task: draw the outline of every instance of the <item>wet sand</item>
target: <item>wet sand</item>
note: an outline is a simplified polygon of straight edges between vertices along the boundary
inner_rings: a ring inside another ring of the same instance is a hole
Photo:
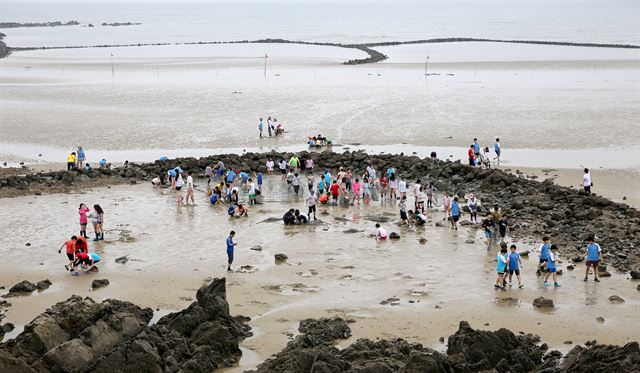
[[[8,287],[23,279],[34,281],[50,278],[54,285],[40,294],[12,299],[6,320],[22,326],[50,305],[73,294],[92,297],[97,300],[116,298],[157,309],[159,314],[187,306],[192,301],[196,289],[208,278],[222,276],[228,277],[228,299],[233,314],[249,315],[255,336],[243,342],[244,356],[237,371],[248,369],[282,348],[291,334],[295,334],[298,321],[305,318],[337,315],[354,319],[354,337],[384,338],[401,337],[441,349],[438,338],[452,334],[460,320],[468,320],[473,327],[495,329],[502,327],[538,334],[552,347],[566,352],[571,346],[563,344],[567,339],[579,344],[595,338],[601,343],[623,344],[638,337],[640,329],[636,321],[640,305],[635,282],[610,269],[613,275],[600,283],[582,282],[583,266],[579,264],[575,271],[566,271],[567,258],[563,258],[562,289],[545,288],[534,274],[536,255],[524,260],[524,289],[513,288],[505,292],[492,290],[495,279],[495,251],[487,252],[476,229],[462,228],[458,231],[433,226],[433,222],[442,216],[440,212],[428,214],[432,222],[426,228],[401,228],[389,223],[382,225],[402,235],[399,241],[377,242],[369,237],[375,223],[366,220],[366,215],[384,213],[396,220],[397,206],[338,207],[320,208],[319,218],[326,224],[284,228],[280,222],[259,223],[269,217],[280,217],[287,207],[303,207],[303,200],[283,191],[278,177],[265,180],[266,204],[251,209],[249,219],[228,219],[225,208],[210,206],[204,197],[202,181],[197,181],[197,206],[177,208],[170,190],[141,185],[93,189],[81,194],[61,194],[3,199],[0,211],[0,224],[13,234],[0,236],[0,252],[5,270],[0,273],[0,285]],[[67,237],[75,233],[77,205],[81,202],[101,204],[105,210],[106,241],[90,245],[90,249],[103,256],[100,273],[72,278],[62,270],[67,258],[56,250]],[[255,269],[226,274],[224,240],[230,229],[237,230],[236,266],[251,265]],[[540,295],[555,300],[556,308],[549,313],[532,308],[532,300]],[[90,291],[90,282],[97,278],[107,278],[112,283],[104,289]],[[278,252],[289,256],[287,264],[275,265],[272,257]],[[616,293],[627,301],[622,304],[610,304],[608,297]],[[131,260],[124,265],[113,262],[120,255],[130,255]],[[398,297],[397,305],[380,305],[381,300]],[[535,243],[527,241],[517,243],[521,249],[532,249]],[[249,250],[253,245],[262,245],[263,251]],[[419,245],[418,238],[427,238],[427,244]],[[606,318],[602,325],[595,320],[598,316]],[[342,233],[348,229],[357,229],[357,233]]]

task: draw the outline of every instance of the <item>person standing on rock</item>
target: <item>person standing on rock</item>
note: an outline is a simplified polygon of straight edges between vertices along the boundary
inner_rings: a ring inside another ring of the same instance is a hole
[[[559,251],[557,245],[553,244],[550,249],[549,256],[547,264],[547,273],[544,282],[544,286],[552,286],[548,281],[549,277],[553,276],[553,282],[554,287],[562,287],[558,281],[558,277],[556,263],[558,259],[557,256]]]
[[[86,157],[85,154],[84,149],[80,146],[78,146],[77,155],[77,166],[78,168],[82,168]]]
[[[595,236],[590,234],[587,240],[588,242],[585,253],[586,265],[586,269],[584,281],[588,281],[588,278],[590,267],[593,267],[594,275],[594,282],[600,282],[598,276],[598,267],[602,259],[602,250],[599,244],[595,243]]]
[[[540,252],[539,257],[539,261],[536,273],[539,277],[541,275],[542,267],[548,262],[549,258],[549,254],[551,246],[549,242],[549,237],[545,236],[543,238],[543,244],[540,246],[539,250]]]
[[[593,185],[590,173],[588,168],[584,168],[584,174],[582,180],[582,185],[584,189],[584,190],[587,194],[591,194],[591,188]]]
[[[473,145],[475,160],[476,160],[479,162],[475,165],[479,166],[480,164],[479,159],[480,161],[480,146],[477,138],[474,138],[473,141]]]
[[[76,154],[75,152],[71,152],[67,157],[67,171],[69,171],[76,167]]]
[[[468,150],[468,161],[470,166],[475,166],[475,155],[474,146],[475,145],[471,144],[469,149]]]
[[[258,130],[259,128],[259,138],[262,138],[263,130],[264,126],[263,122],[263,118],[260,118],[259,121]]]
[[[231,266],[233,262],[234,256],[234,250],[237,243],[233,241],[236,233],[232,230],[226,240],[226,249],[228,261],[227,271],[232,273],[232,269]]]

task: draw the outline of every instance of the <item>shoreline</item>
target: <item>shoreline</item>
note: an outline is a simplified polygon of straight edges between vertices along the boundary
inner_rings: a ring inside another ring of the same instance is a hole
[[[378,47],[419,44],[471,42],[489,42],[500,43],[545,45],[602,48],[640,49],[640,45],[601,43],[577,42],[531,40],[511,40],[476,38],[458,37],[450,38],[440,38],[403,41],[357,43],[348,44],[342,43],[300,41],[275,38],[270,38],[251,40],[225,41],[172,42],[117,44],[105,44],[86,46],[52,46],[30,47],[7,47],[9,53],[14,52],[34,50],[69,49],[108,48],[117,48],[151,46],[190,45],[240,44],[260,44],[267,43],[327,46],[360,50],[368,54],[367,58],[353,59],[343,62],[344,65],[351,65],[372,64],[386,60],[389,57],[373,48]],[[0,59],[9,55],[0,56]]]

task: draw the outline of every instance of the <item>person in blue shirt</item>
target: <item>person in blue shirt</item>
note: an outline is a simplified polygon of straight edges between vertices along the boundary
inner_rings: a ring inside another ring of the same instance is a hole
[[[263,130],[264,129],[263,118],[261,118],[260,117],[258,126],[259,132],[259,137],[262,138]]]
[[[239,175],[242,180],[241,184],[244,185],[246,185],[248,181],[249,177],[249,176],[246,172],[242,171],[239,174]]]
[[[219,202],[219,198],[217,194],[215,193],[213,193],[210,197],[210,203],[214,205],[218,203]]]
[[[459,220],[461,215],[461,211],[458,200],[458,197],[455,197],[451,205],[451,223],[453,228],[457,230],[458,229],[457,224]]]
[[[497,272],[497,277],[496,282],[494,285],[495,288],[505,290],[504,283],[505,274],[507,266],[508,261],[507,256],[507,249],[505,245],[496,256],[497,264],[496,270]]]
[[[554,243],[550,248],[548,260],[547,265],[547,273],[544,282],[544,286],[550,286],[552,285],[547,281],[552,274],[554,283],[554,287],[559,287],[561,286],[558,281],[558,277],[556,264],[558,252],[558,248]]]
[[[477,138],[474,138],[473,140],[474,156],[475,154],[476,165],[478,165],[478,161],[480,158],[480,146]]]
[[[257,172],[256,177],[257,181],[258,191],[262,192],[263,176],[262,172],[258,171],[260,172]]]
[[[549,254],[551,246],[549,242],[549,237],[545,236],[543,238],[543,244],[540,246],[539,251],[540,251],[539,258],[539,262],[537,268],[536,275],[540,276],[544,264],[548,262]]]
[[[87,171],[92,171],[92,168],[90,164],[88,163],[86,163],[84,167],[84,170]]]
[[[234,181],[236,177],[236,173],[231,169],[227,172],[226,180],[227,184],[233,185]]]
[[[498,166],[500,161],[501,150],[500,139],[496,137],[496,141],[494,145],[494,150],[496,154],[495,161],[496,159]]]
[[[396,171],[393,167],[389,167],[386,172],[388,178],[389,176],[389,178],[393,175],[395,175]]]
[[[520,271],[521,267],[522,269],[522,264],[520,254],[516,252],[516,245],[512,244],[510,247],[510,252],[508,257],[509,275],[509,287],[513,286],[512,285],[512,277],[515,271],[518,282],[519,289],[524,287],[521,280]]]
[[[586,269],[584,281],[588,281],[588,278],[590,267],[593,267],[594,273],[594,282],[600,282],[598,275],[598,266],[602,259],[602,250],[600,246],[595,242],[595,235],[589,235],[588,240],[587,238],[588,243],[585,254],[586,264]]]
[[[107,167],[107,163],[106,158],[105,160],[104,158],[99,161],[99,167],[101,168],[105,168]]]
[[[233,263],[234,255],[234,251],[235,247],[237,244],[234,240],[235,235],[235,231],[231,231],[229,235],[226,240],[226,248],[228,260],[228,266],[227,270],[228,272],[232,272],[231,265]]]
[[[234,203],[231,203],[229,207],[227,212],[230,217],[234,217],[236,212],[236,209]]]
[[[84,150],[81,146],[79,146],[77,152],[77,166],[78,168],[82,168],[83,166],[83,162],[84,162],[86,158]]]

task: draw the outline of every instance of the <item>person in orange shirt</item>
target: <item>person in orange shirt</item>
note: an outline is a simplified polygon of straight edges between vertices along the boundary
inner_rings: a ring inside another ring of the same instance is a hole
[[[77,237],[75,244],[75,252],[76,254],[80,252],[87,253],[88,253],[88,245],[85,237]]]
[[[69,264],[64,266],[68,270],[73,267],[73,263],[75,259],[77,236],[74,235],[68,240],[59,248],[58,253],[61,253],[62,249],[66,247],[66,254],[69,260]],[[86,246],[86,242],[85,240],[85,244]]]

